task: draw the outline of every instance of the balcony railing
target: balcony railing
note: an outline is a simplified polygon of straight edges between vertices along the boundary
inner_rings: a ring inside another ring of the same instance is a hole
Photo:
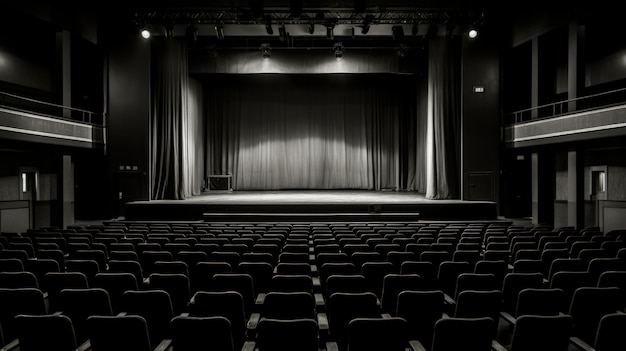
[[[35,114],[50,117],[91,124],[100,126],[104,126],[105,122],[104,113],[95,112],[56,104],[4,92],[0,92],[0,106],[9,109],[22,112]]]
[[[622,88],[584,96],[529,108],[505,114],[503,117],[503,125],[509,125],[539,119],[551,118],[569,114],[594,110],[600,108],[626,104],[626,88]]]

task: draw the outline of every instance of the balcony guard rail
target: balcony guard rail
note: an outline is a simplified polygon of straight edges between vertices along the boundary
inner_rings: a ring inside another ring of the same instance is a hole
[[[49,117],[81,122],[100,126],[104,126],[105,122],[104,113],[100,113],[77,108],[70,107],[29,98],[5,92],[0,92],[0,106],[13,110],[27,113],[31,113]]]
[[[542,105],[504,114],[503,119],[503,125],[509,125],[537,119],[551,118],[573,113],[577,113],[612,106],[626,104],[626,87],[608,91],[560,101]]]

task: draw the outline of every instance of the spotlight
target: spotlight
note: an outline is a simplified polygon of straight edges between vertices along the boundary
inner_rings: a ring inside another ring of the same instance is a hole
[[[362,25],[361,33],[363,34],[367,34],[369,32],[370,26],[374,18],[372,15],[367,15],[364,19]]]
[[[334,44],[334,49],[333,47],[334,54],[336,59],[340,59],[343,57],[344,49],[343,44],[340,42],[338,42]]]
[[[285,41],[288,37],[288,33],[286,31],[284,24],[280,24],[282,25],[279,28],[279,36],[281,41]]]
[[[471,28],[468,33],[468,35],[470,39],[474,39],[478,36],[478,32],[475,28]]]
[[[262,57],[265,59],[267,59],[271,57],[271,48],[269,43],[263,43],[262,45],[261,43],[260,49],[262,53]]]
[[[186,37],[189,42],[194,43],[197,41],[197,28],[195,25],[191,24],[187,26],[185,33]]]
[[[309,34],[314,34],[315,30],[315,26],[314,22],[310,22],[309,27]]]
[[[392,29],[393,39],[397,41],[402,41],[404,38],[404,30],[402,26],[400,25],[396,26],[393,26]]]
[[[334,38],[334,23],[327,23],[325,24],[326,28],[326,36],[328,40],[333,40]]]
[[[174,29],[172,24],[169,24],[165,25],[165,31],[164,33],[166,38],[170,38],[173,37],[173,29]]]
[[[216,25],[215,28],[216,35],[218,40],[222,40],[224,39],[224,35],[223,26],[221,25]]]
[[[151,34],[150,30],[146,27],[145,27],[141,29],[141,36],[145,39],[149,39],[151,35]]]
[[[272,26],[272,21],[270,16],[265,16],[265,19],[264,19],[266,31],[268,35],[273,35],[274,33]]]
[[[419,28],[417,23],[414,23],[412,27],[411,33],[413,34],[411,35],[417,35],[419,31]]]

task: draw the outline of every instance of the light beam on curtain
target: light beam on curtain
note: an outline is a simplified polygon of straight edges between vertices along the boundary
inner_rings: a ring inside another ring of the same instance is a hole
[[[401,148],[409,147],[399,141],[401,111],[414,102],[399,98],[401,90],[409,86],[401,79],[415,80],[410,77],[383,77],[347,75],[245,75],[214,76],[205,85],[208,110],[207,164],[210,174],[232,173],[234,190],[306,189],[399,189],[401,182]]]
[[[201,101],[199,97],[201,88],[198,83],[191,83],[188,74],[187,49],[184,40],[177,38],[170,38],[166,40],[154,40],[152,47],[153,64],[151,137],[152,193],[152,199],[183,199],[195,194],[199,194],[201,190],[203,173],[202,134]]]
[[[460,120],[460,63],[459,44],[456,39],[450,39],[446,37],[432,39],[429,43],[428,96],[427,129],[426,136],[426,161],[427,167],[426,176],[427,182],[426,197],[430,199],[436,199],[459,198],[459,186],[460,154],[459,148],[460,142],[459,136]]]

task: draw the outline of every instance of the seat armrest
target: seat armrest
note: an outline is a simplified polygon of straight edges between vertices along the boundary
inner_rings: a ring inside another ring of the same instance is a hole
[[[315,304],[317,309],[321,311],[325,311],[325,300],[323,294],[319,293],[314,293]]]
[[[506,322],[511,325],[515,325],[517,319],[507,312],[501,311],[500,314],[501,318]]]
[[[320,288],[321,286],[321,282],[319,277],[312,277],[313,287],[316,288]]]
[[[243,345],[241,351],[254,351],[256,347],[256,342],[254,341],[245,341]]]
[[[339,348],[337,343],[333,341],[331,342],[326,342],[326,351],[339,351]]]
[[[497,341],[496,340],[492,340],[492,350],[497,351],[509,351],[504,346]]]
[[[165,351],[169,349],[172,343],[172,339],[163,339],[159,344],[154,350],[155,351]]]
[[[580,350],[587,351],[594,351],[594,348],[586,342],[581,339],[578,337],[570,337],[570,345],[572,345],[578,349]]]
[[[247,329],[250,330],[256,330],[257,326],[261,316],[260,313],[256,312],[252,312],[248,320],[247,325]]]
[[[426,351],[425,347],[417,340],[409,340],[409,342],[410,350],[415,351]]]
[[[381,316],[383,319],[390,319],[392,318],[391,314],[387,313],[382,313]]]
[[[256,300],[255,298],[255,305],[260,306],[258,305],[263,305],[265,299],[266,293],[260,293],[257,296]]]
[[[87,340],[80,345],[79,345],[75,351],[86,351],[91,350],[91,347],[90,340]]]
[[[327,330],[329,329],[329,325],[328,318],[326,313],[320,312],[322,313],[317,313],[317,319],[318,325],[320,330]]]
[[[454,299],[449,295],[448,294],[444,294],[444,303],[448,305],[455,305],[456,303]]]
[[[19,350],[19,339],[16,338],[4,346],[5,347],[0,348],[0,351],[12,351]]]

